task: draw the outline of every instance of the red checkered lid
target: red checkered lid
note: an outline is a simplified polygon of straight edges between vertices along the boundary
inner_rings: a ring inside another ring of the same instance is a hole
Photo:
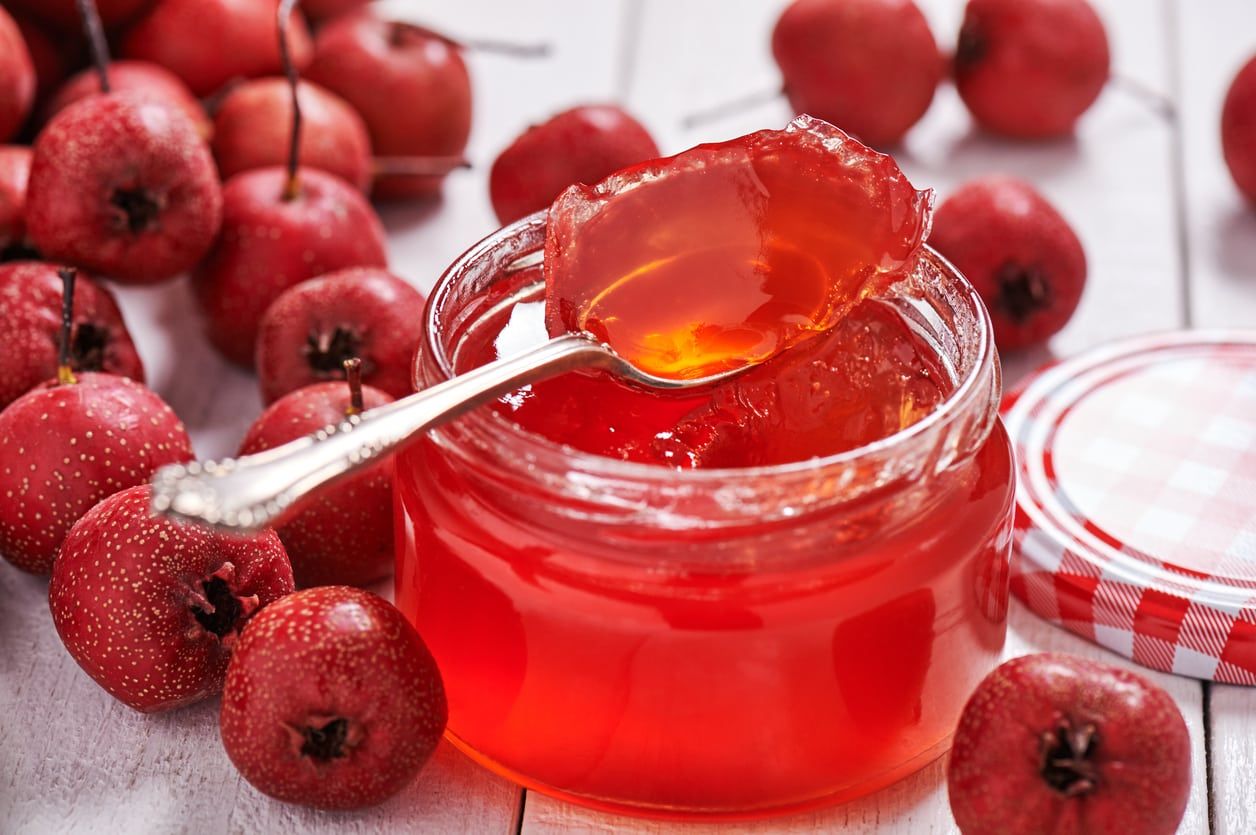
[[[1186,332],[1127,339],[1041,369],[1008,395],[1003,405],[1004,421],[1016,451],[1018,482],[1011,590],[1037,614],[1140,663],[1159,670],[1229,683],[1256,684],[1256,331]]]

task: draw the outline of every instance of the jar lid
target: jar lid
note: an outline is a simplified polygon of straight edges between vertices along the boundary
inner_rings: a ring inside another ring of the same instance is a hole
[[[1011,590],[1037,614],[1150,668],[1227,683],[1256,684],[1256,331],[1189,331],[1140,337],[1111,344],[1039,370],[1005,398],[1002,416],[1016,452],[1018,479]]]

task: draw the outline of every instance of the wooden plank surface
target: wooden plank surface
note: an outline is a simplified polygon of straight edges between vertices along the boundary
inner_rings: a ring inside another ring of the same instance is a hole
[[[1256,324],[1256,214],[1242,208],[1220,164],[1215,130],[1220,98],[1243,53],[1256,51],[1256,6],[1249,0],[1108,0],[1096,3],[1108,24],[1117,72],[1155,90],[1182,90],[1185,203],[1178,201],[1174,127],[1139,100],[1117,90],[1107,90],[1074,139],[1043,144],[1002,142],[974,131],[955,93],[947,86],[897,155],[914,181],[946,193],[967,178],[994,171],[1022,176],[1042,189],[1078,229],[1090,258],[1090,283],[1077,317],[1047,350],[1006,360],[1009,381],[1052,355],[1068,355],[1110,337],[1186,324],[1184,254],[1198,324]],[[319,814],[269,801],[241,782],[220,749],[213,704],[158,717],[140,717],[111,701],[75,667],[51,631],[43,581],[0,569],[0,831],[269,832],[321,831],[530,832],[671,832],[679,827],[594,813],[516,788],[484,772],[446,745],[411,789],[379,809],[348,815]],[[786,122],[791,114],[783,101],[767,102],[701,128],[685,128],[684,117],[697,109],[780,84],[768,48],[768,32],[784,0],[531,0],[526,2],[391,0],[382,7],[457,35],[550,42],[551,59],[527,64],[484,53],[471,57],[477,100],[470,154],[480,168],[454,176],[441,205],[386,209],[393,267],[424,289],[457,254],[495,226],[484,181],[493,157],[522,127],[572,103],[620,98],[652,129],[665,152]],[[187,420],[201,455],[229,453],[260,408],[251,376],[223,365],[201,340],[187,336],[196,319],[185,284],[121,293],[154,385]],[[758,832],[953,832],[940,762],[888,789],[842,807],[737,829]],[[1256,694],[1244,688],[1211,688],[1212,751],[1217,832],[1256,832]],[[1208,832],[1203,688],[1194,681],[1142,671],[1174,695],[1191,729],[1197,778],[1181,833]],[[1051,627],[1014,605],[1007,655],[1054,649],[1115,661],[1114,656]],[[952,42],[963,0],[921,1],[942,43]]]
[[[1177,40],[1185,197],[1184,229],[1193,325],[1200,327],[1256,327],[1256,210],[1244,203],[1226,170],[1220,147],[1219,128],[1222,101],[1239,67],[1256,55],[1256,7],[1248,0],[1212,0],[1199,4],[1179,0]],[[1213,831],[1219,835],[1240,835],[1256,831],[1256,702],[1256,691],[1243,687],[1210,684],[1207,695],[1212,768]]]
[[[270,801],[243,782],[225,757],[217,733],[216,702],[158,717],[141,717],[105,695],[68,657],[52,629],[46,601],[46,580],[24,576],[4,564],[0,573],[0,832],[186,832],[190,833],[403,831],[501,833],[517,831],[522,790],[479,768],[446,744],[408,791],[379,808],[355,814],[323,814]],[[476,93],[473,135],[468,153],[479,168],[452,176],[441,204],[384,208],[392,269],[425,290],[464,248],[497,227],[487,196],[487,169],[498,149],[530,122],[585,99],[610,99],[622,75],[615,41],[625,10],[619,0],[515,0],[509,4],[490,0],[405,0],[381,4],[386,11],[461,37],[549,43],[553,54],[547,61],[522,62],[482,52],[469,57]],[[118,293],[154,386],[186,421],[200,456],[231,454],[261,407],[253,376],[224,364],[196,332],[199,324],[187,284],[183,280],[154,289],[123,289]]]

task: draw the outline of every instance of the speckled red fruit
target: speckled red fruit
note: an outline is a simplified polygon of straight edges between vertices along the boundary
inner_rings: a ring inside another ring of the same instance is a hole
[[[302,11],[313,21],[323,21],[360,8],[368,4],[371,0],[304,0],[301,4]]]
[[[73,526],[54,564],[48,593],[53,622],[67,650],[89,676],[113,696],[138,711],[153,712],[188,704],[221,692],[231,652],[245,624],[265,606],[293,591],[293,577],[283,548],[273,531],[247,538],[225,536],[197,526],[174,523],[151,513],[151,487],[141,484],[104,499]]]
[[[226,753],[248,782],[264,793],[287,802],[332,809],[358,808],[380,803],[410,783],[437,747],[448,717],[442,679],[431,655],[418,634],[397,609],[379,597],[354,588],[333,586],[295,592],[262,611],[245,630],[228,667],[219,724]]]
[[[266,309],[286,289],[308,279],[350,266],[386,266],[385,236],[380,220],[361,194],[338,177],[313,169],[302,168],[299,173],[300,191],[295,198],[285,199],[286,170],[279,166],[248,171],[231,178],[224,189],[224,217],[221,236],[209,256],[194,273],[197,296],[206,315],[211,343],[228,359],[243,366],[253,365],[258,328]]]
[[[383,270],[363,268],[340,271],[305,282],[285,291],[267,310],[259,332],[256,364],[263,397],[267,404],[292,391],[317,382],[344,379],[343,361],[356,357],[362,361],[362,381],[397,398],[413,393],[411,378],[413,356],[423,332],[425,297],[403,280]]]
[[[161,397],[134,380],[109,374],[86,372],[74,384],[45,383],[13,402],[0,415],[0,526],[0,554],[19,568],[34,573],[50,572],[55,555],[70,527],[100,500],[123,489],[146,482],[159,466],[193,459],[192,444],[181,422]]]
[[[991,177],[969,182],[950,196],[935,212],[929,243],[951,262],[972,282],[989,309],[999,349],[1011,350],[1041,343],[1064,327],[1073,314],[1081,298],[1088,272],[1083,246],[1066,220],[1029,184],[1007,177]]]
[[[149,62],[121,60],[112,62],[107,69],[111,90],[142,95],[175,107],[192,121],[201,137],[209,137],[212,131],[210,119],[199,101],[179,78],[165,68]],[[100,92],[99,74],[93,67],[80,72],[65,82],[44,108],[44,121],[50,119],[71,104]]]
[[[36,77],[30,54],[16,21],[0,6],[0,142],[6,141],[15,135],[22,126],[33,105],[36,88]]]
[[[1191,746],[1187,727],[1171,696],[1149,681],[1122,668],[1069,655],[1048,653],[1022,657],[1006,662],[983,680],[970,698],[958,724],[948,770],[950,804],[956,821],[963,835],[1102,835],[1113,833],[1173,835],[1188,801],[1191,778]]]
[[[0,256],[9,248],[22,245],[25,240],[25,212],[26,194],[32,155],[30,148],[19,146],[0,146]]]
[[[299,587],[338,584],[361,586],[383,579],[391,573],[394,558],[393,533],[392,460],[387,460],[322,492],[278,531],[292,562],[294,576]],[[349,386],[344,382],[323,382],[290,392],[267,408],[246,434],[239,451],[241,455],[260,452],[308,435],[345,419],[350,405]],[[364,407],[368,409],[390,403],[394,399],[381,390],[363,386]]]
[[[497,157],[490,174],[490,193],[497,219],[504,224],[549,207],[559,193],[574,183],[595,184],[621,168],[659,156],[658,147],[644,127],[618,106],[581,106],[561,112],[542,124],[530,127]]]
[[[287,163],[292,123],[291,92],[284,78],[265,78],[242,83],[224,97],[215,115],[213,151],[223,177],[228,178],[243,171]],[[335,174],[361,190],[369,190],[371,176],[371,150],[366,128],[358,114],[343,99],[318,85],[302,80],[299,91],[302,120],[299,158],[301,165]]]
[[[314,58],[305,76],[338,94],[360,113],[368,129],[374,153],[378,156],[434,156],[459,155],[465,149],[471,126],[471,88],[469,76],[458,47],[441,36],[411,24],[384,21],[364,10],[333,19],[317,34]],[[439,193],[443,177],[390,175],[375,179],[373,196],[395,198],[431,196]]]
[[[1017,138],[1046,138],[1070,133],[1079,117],[1093,104],[1109,78],[1109,48],[1104,25],[1087,0],[969,0],[954,57],[954,79],[958,92],[979,125],[989,131]]]
[[[820,117],[873,146],[895,144],[927,111],[944,68],[935,41],[923,14],[912,0],[795,0],[781,15],[772,34],[772,52],[784,78],[785,90],[794,111]]]
[[[82,99],[57,115],[36,140],[28,189],[26,215],[28,236],[45,257],[79,266],[125,283],[148,284],[167,279],[190,268],[204,257],[219,230],[223,198],[212,158],[194,124],[179,110],[133,93],[113,93]]]
[[[1229,89],[1223,106],[1221,122],[1221,134],[1224,156],[1232,176],[1240,191],[1252,202],[1256,204],[1256,56],[1245,64],[1235,77]]]
[[[122,43],[122,53],[125,57],[154,62],[174,72],[199,96],[210,95],[233,79],[273,75],[282,72],[276,23],[278,0],[161,0],[129,30]],[[288,32],[294,65],[299,71],[309,63],[312,52],[310,34],[301,13],[295,10]]]
[[[56,266],[37,262],[14,262],[0,266],[0,366],[0,410],[33,388],[57,375],[60,340],[63,285]],[[73,301],[73,324],[70,341],[70,365],[75,372],[104,371],[144,382],[144,368],[111,292],[79,274]]]
[[[81,21],[75,0],[5,0],[5,4],[23,10],[65,33],[75,34],[81,30]],[[128,22],[146,7],[150,6],[158,0],[95,0],[95,4],[103,24],[107,28],[112,28]]]

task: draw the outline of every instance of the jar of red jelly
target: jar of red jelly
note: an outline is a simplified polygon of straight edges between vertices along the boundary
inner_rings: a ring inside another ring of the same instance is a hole
[[[936,356],[952,383],[946,398],[924,418],[881,440],[822,458],[762,468],[679,470],[590,454],[526,431],[495,409],[482,408],[430,433],[397,459],[398,605],[418,627],[439,663],[449,698],[449,738],[477,761],[523,785],[586,805],[654,816],[754,817],[860,796],[899,779],[944,753],[966,696],[999,659],[1005,636],[1013,480],[1009,443],[997,416],[1000,381],[989,318],[968,282],[928,250],[911,276],[878,301]],[[498,337],[517,305],[544,297],[538,266],[546,219],[539,214],[496,233],[459,258],[434,289],[416,369],[417,385],[431,385],[473,366],[481,348]]]

